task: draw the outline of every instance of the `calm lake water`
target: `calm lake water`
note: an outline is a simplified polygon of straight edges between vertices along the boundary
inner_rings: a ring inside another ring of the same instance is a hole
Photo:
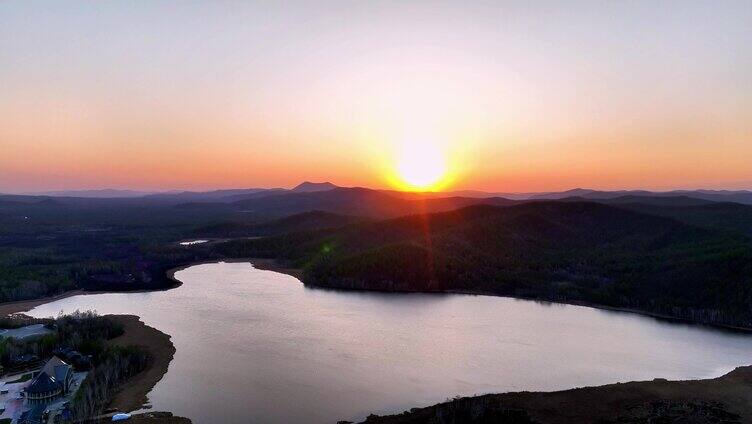
[[[254,269],[249,263],[218,263],[193,266],[176,274],[183,286],[164,292],[75,296],[37,307],[30,314],[39,317],[92,308],[103,314],[136,314],[148,324],[172,336],[177,352],[168,372],[148,396],[154,408],[189,417],[196,423],[301,422],[335,422],[341,419],[361,419],[370,413],[383,414],[436,403],[457,395],[526,390],[550,390],[651,378],[687,379],[715,377],[751,361],[752,336],[687,325],[669,323],[632,314],[603,311],[585,307],[541,303],[489,296],[339,292],[305,288],[298,280],[287,275]]]

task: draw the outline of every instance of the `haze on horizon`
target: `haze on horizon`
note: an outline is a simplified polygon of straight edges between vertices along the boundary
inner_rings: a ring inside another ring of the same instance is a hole
[[[65,2],[3,1],[0,8],[0,192],[87,188],[176,189],[292,186],[304,180],[331,181],[344,186],[394,187],[396,172],[409,173],[413,164],[400,162],[400,152],[409,151],[447,167],[443,188],[514,192],[549,191],[581,187],[600,189],[752,188],[752,1],[578,2],[449,2],[247,2]]]

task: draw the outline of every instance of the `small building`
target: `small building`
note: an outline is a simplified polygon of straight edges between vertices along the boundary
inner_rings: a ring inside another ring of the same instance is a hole
[[[14,338],[20,340],[28,340],[42,337],[49,334],[53,334],[55,332],[50,327],[44,324],[33,324],[11,329],[0,329],[0,338]]]
[[[44,366],[38,375],[35,376],[29,386],[22,391],[22,396],[26,398],[27,402],[31,404],[39,404],[44,405],[56,399],[69,393],[73,379],[73,370],[67,363],[56,357],[52,357]]]
[[[30,365],[39,361],[39,356],[32,354],[24,354],[23,356],[17,357],[11,359],[11,363],[16,367],[22,366],[26,366]]]
[[[67,363],[79,370],[84,369],[89,369],[91,365],[91,355],[84,355],[77,351],[71,348],[67,347],[63,347],[53,350],[53,354],[58,357],[63,359]]]

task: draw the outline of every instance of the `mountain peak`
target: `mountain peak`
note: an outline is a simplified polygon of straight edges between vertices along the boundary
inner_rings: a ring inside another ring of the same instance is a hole
[[[337,188],[339,187],[329,182],[321,182],[319,183],[315,182],[305,181],[292,189],[293,192],[308,192],[327,191]]]

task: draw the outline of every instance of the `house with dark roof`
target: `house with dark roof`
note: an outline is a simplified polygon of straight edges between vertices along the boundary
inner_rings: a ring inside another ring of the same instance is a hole
[[[74,372],[73,368],[67,363],[56,356],[54,356],[43,366],[42,371],[53,377],[58,382],[62,385],[63,394],[67,394],[71,386]]]
[[[91,364],[91,355],[84,355],[77,351],[69,347],[60,347],[53,350],[53,354],[58,357],[62,359],[67,363],[73,366],[77,369],[86,369],[90,368]]]
[[[37,376],[35,376],[29,386],[25,388],[21,395],[31,404],[46,404],[68,393],[71,387],[73,379],[73,371],[72,367],[57,357],[52,357],[44,366]]]

